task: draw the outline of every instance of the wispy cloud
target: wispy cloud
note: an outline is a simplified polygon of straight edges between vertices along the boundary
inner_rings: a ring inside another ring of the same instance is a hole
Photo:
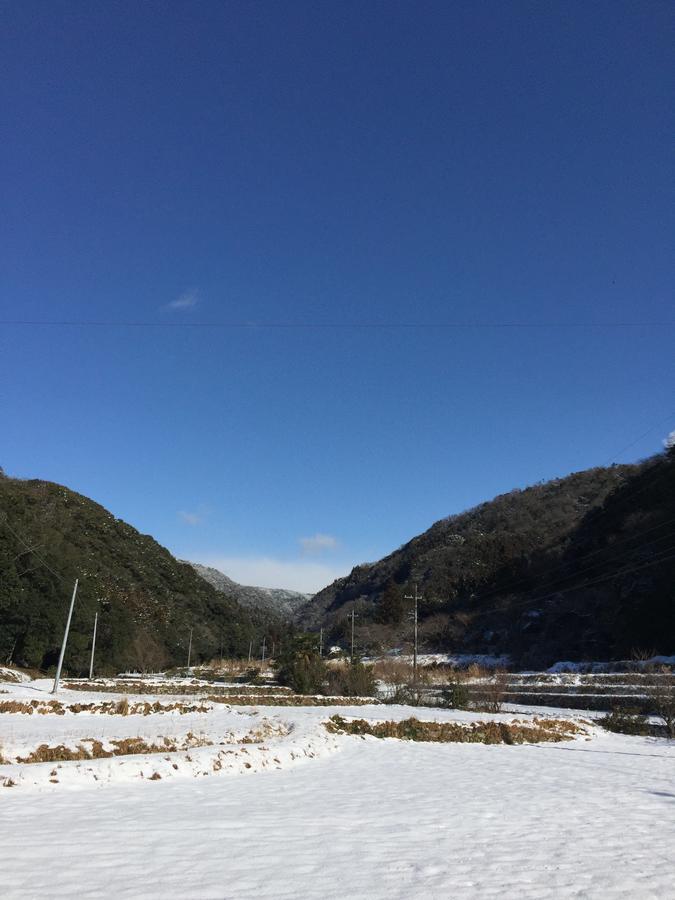
[[[307,593],[315,593],[351,571],[352,564],[346,563],[341,566],[331,566],[308,560],[282,560],[269,557],[234,557],[202,556],[193,554],[190,560],[219,569],[239,584],[273,588],[282,588]]]
[[[200,524],[204,521],[204,513],[185,511],[179,511],[178,516],[182,521],[191,526],[196,526]]]
[[[336,538],[327,534],[317,533],[310,537],[305,537],[299,538],[299,542],[303,555],[317,555],[323,552],[333,550],[337,548],[338,542]]]
[[[167,304],[167,308],[177,310],[184,310],[196,306],[199,301],[199,292],[195,289],[191,289],[186,291],[185,291],[172,301]]]

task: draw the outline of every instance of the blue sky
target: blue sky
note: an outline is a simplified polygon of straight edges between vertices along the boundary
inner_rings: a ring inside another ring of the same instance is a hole
[[[482,2],[36,3],[3,3],[0,54],[2,213],[0,220],[0,320],[6,322],[100,322],[96,325],[0,325],[0,463],[10,475],[56,480],[92,497],[181,556],[216,564],[240,581],[315,590],[361,561],[379,558],[438,519],[505,491],[582,468],[651,454],[675,425],[673,294],[672,46],[675,12],[671,3]]]

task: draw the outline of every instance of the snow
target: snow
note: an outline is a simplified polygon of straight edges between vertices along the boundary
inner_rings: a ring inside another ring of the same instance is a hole
[[[322,724],[332,713],[374,720],[407,718],[461,721],[517,717],[400,706],[247,707],[208,704],[208,712],[118,716],[100,713],[2,714],[0,738],[5,756],[40,742],[75,744],[84,737],[146,736],[149,740],[168,733],[177,740],[191,731],[216,742],[193,750],[78,762],[0,765],[0,782],[10,774],[17,786],[0,789],[0,893],[5,900],[80,898],[237,898],[463,898],[672,897],[675,880],[675,741],[608,734],[591,725],[576,741],[523,746],[419,743],[328,734]],[[3,685],[11,699],[49,699],[47,682]],[[66,703],[106,702],[116,695],[62,690],[58,698]],[[279,729],[259,744],[241,744],[242,738],[265,720]],[[129,697],[169,704],[176,697]],[[561,709],[559,716],[579,721],[580,713]],[[57,784],[48,780],[57,765]],[[226,762],[214,770],[219,753]],[[530,710],[519,705],[518,718]],[[185,703],[201,702],[191,694]]]
[[[420,653],[417,658],[419,666],[431,666],[436,665],[449,666],[457,668],[467,668],[472,665],[476,665],[490,669],[504,668],[509,665],[510,659],[509,655],[475,654]],[[397,650],[388,652],[387,656],[394,656],[399,660],[412,663],[413,655],[405,654]],[[377,658],[366,658],[364,662],[375,662]]]
[[[20,670],[9,668],[4,666],[0,666],[0,682],[28,682],[31,680],[29,676]]]
[[[552,674],[561,673],[593,673],[597,674],[644,669],[649,667],[662,665],[675,667],[675,656],[656,655],[644,660],[624,660],[609,662],[594,661],[588,662],[562,661],[556,662],[547,671]]]

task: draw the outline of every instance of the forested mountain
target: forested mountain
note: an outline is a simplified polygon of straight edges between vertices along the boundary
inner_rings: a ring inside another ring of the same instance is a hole
[[[624,658],[636,650],[675,653],[675,449],[636,465],[597,468],[506,494],[461,514],[444,519],[379,562],[357,567],[298,609],[299,625],[309,629],[327,628],[326,640],[346,642],[351,609],[356,613],[358,647],[364,651],[406,645],[411,638],[410,601],[405,599],[417,583],[420,593],[420,640],[422,649],[458,652],[508,654],[523,665],[539,666],[560,659]],[[175,560],[167,550],[87,498],[55,483],[8,478],[0,473],[0,661],[47,668],[56,662],[74,579],[81,579],[65,665],[72,672],[86,671],[95,611],[100,611],[96,666],[99,672],[186,663],[189,629],[193,629],[193,661],[224,654],[244,655],[266,635],[280,638],[286,628],[269,607],[263,611],[241,605],[236,598],[241,587],[223,576],[216,589],[189,564]]]
[[[155,669],[166,665],[186,663],[189,634],[193,628],[192,661],[219,655],[222,646],[226,654],[246,654],[251,639],[256,647],[265,628],[271,638],[281,627],[275,618],[266,614],[264,627],[260,614],[241,605],[203,580],[190,565],[178,561],[153,539],[118,519],[95,502],[60,485],[43,481],[13,479],[0,474],[0,661],[46,668],[56,663],[75,577],[80,580],[65,665],[73,673],[87,670],[94,614],[99,611],[96,660],[98,672],[117,671],[127,668]]]
[[[301,612],[301,624],[309,628],[327,627],[330,639],[346,641],[351,609],[356,611],[358,644],[362,650],[409,645],[411,634],[409,595],[416,584],[424,598],[420,604],[420,638],[423,649],[478,653],[507,653],[523,665],[544,665],[559,659],[596,659],[625,657],[638,650],[675,653],[675,450],[639,464],[596,468],[506,494],[461,514],[446,518],[377,563],[360,566],[322,591]]]
[[[232,580],[220,570],[197,563],[190,563],[197,573],[217,590],[235,599],[244,607],[290,619],[303,606],[308,603],[312,595],[279,588],[266,588],[242,585]]]

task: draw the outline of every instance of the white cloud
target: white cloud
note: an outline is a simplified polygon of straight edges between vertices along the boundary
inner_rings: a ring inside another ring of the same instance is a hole
[[[337,539],[330,535],[318,533],[310,537],[304,537],[299,539],[299,543],[302,549],[303,555],[316,555],[328,550],[334,550],[338,545]]]
[[[675,447],[675,430],[672,430],[663,441],[663,444],[666,449],[670,449]]]
[[[179,517],[182,521],[191,526],[197,526],[203,522],[204,518],[203,514],[195,512],[183,511],[179,511],[178,514]]]
[[[352,564],[346,563],[341,566],[331,566],[308,560],[282,560],[269,557],[231,557],[201,556],[192,554],[190,560],[219,569],[239,584],[273,588],[281,588],[313,594],[351,571]]]
[[[199,300],[199,292],[195,289],[191,289],[184,292],[174,300],[167,304],[167,308],[179,310],[191,308],[197,304]]]

